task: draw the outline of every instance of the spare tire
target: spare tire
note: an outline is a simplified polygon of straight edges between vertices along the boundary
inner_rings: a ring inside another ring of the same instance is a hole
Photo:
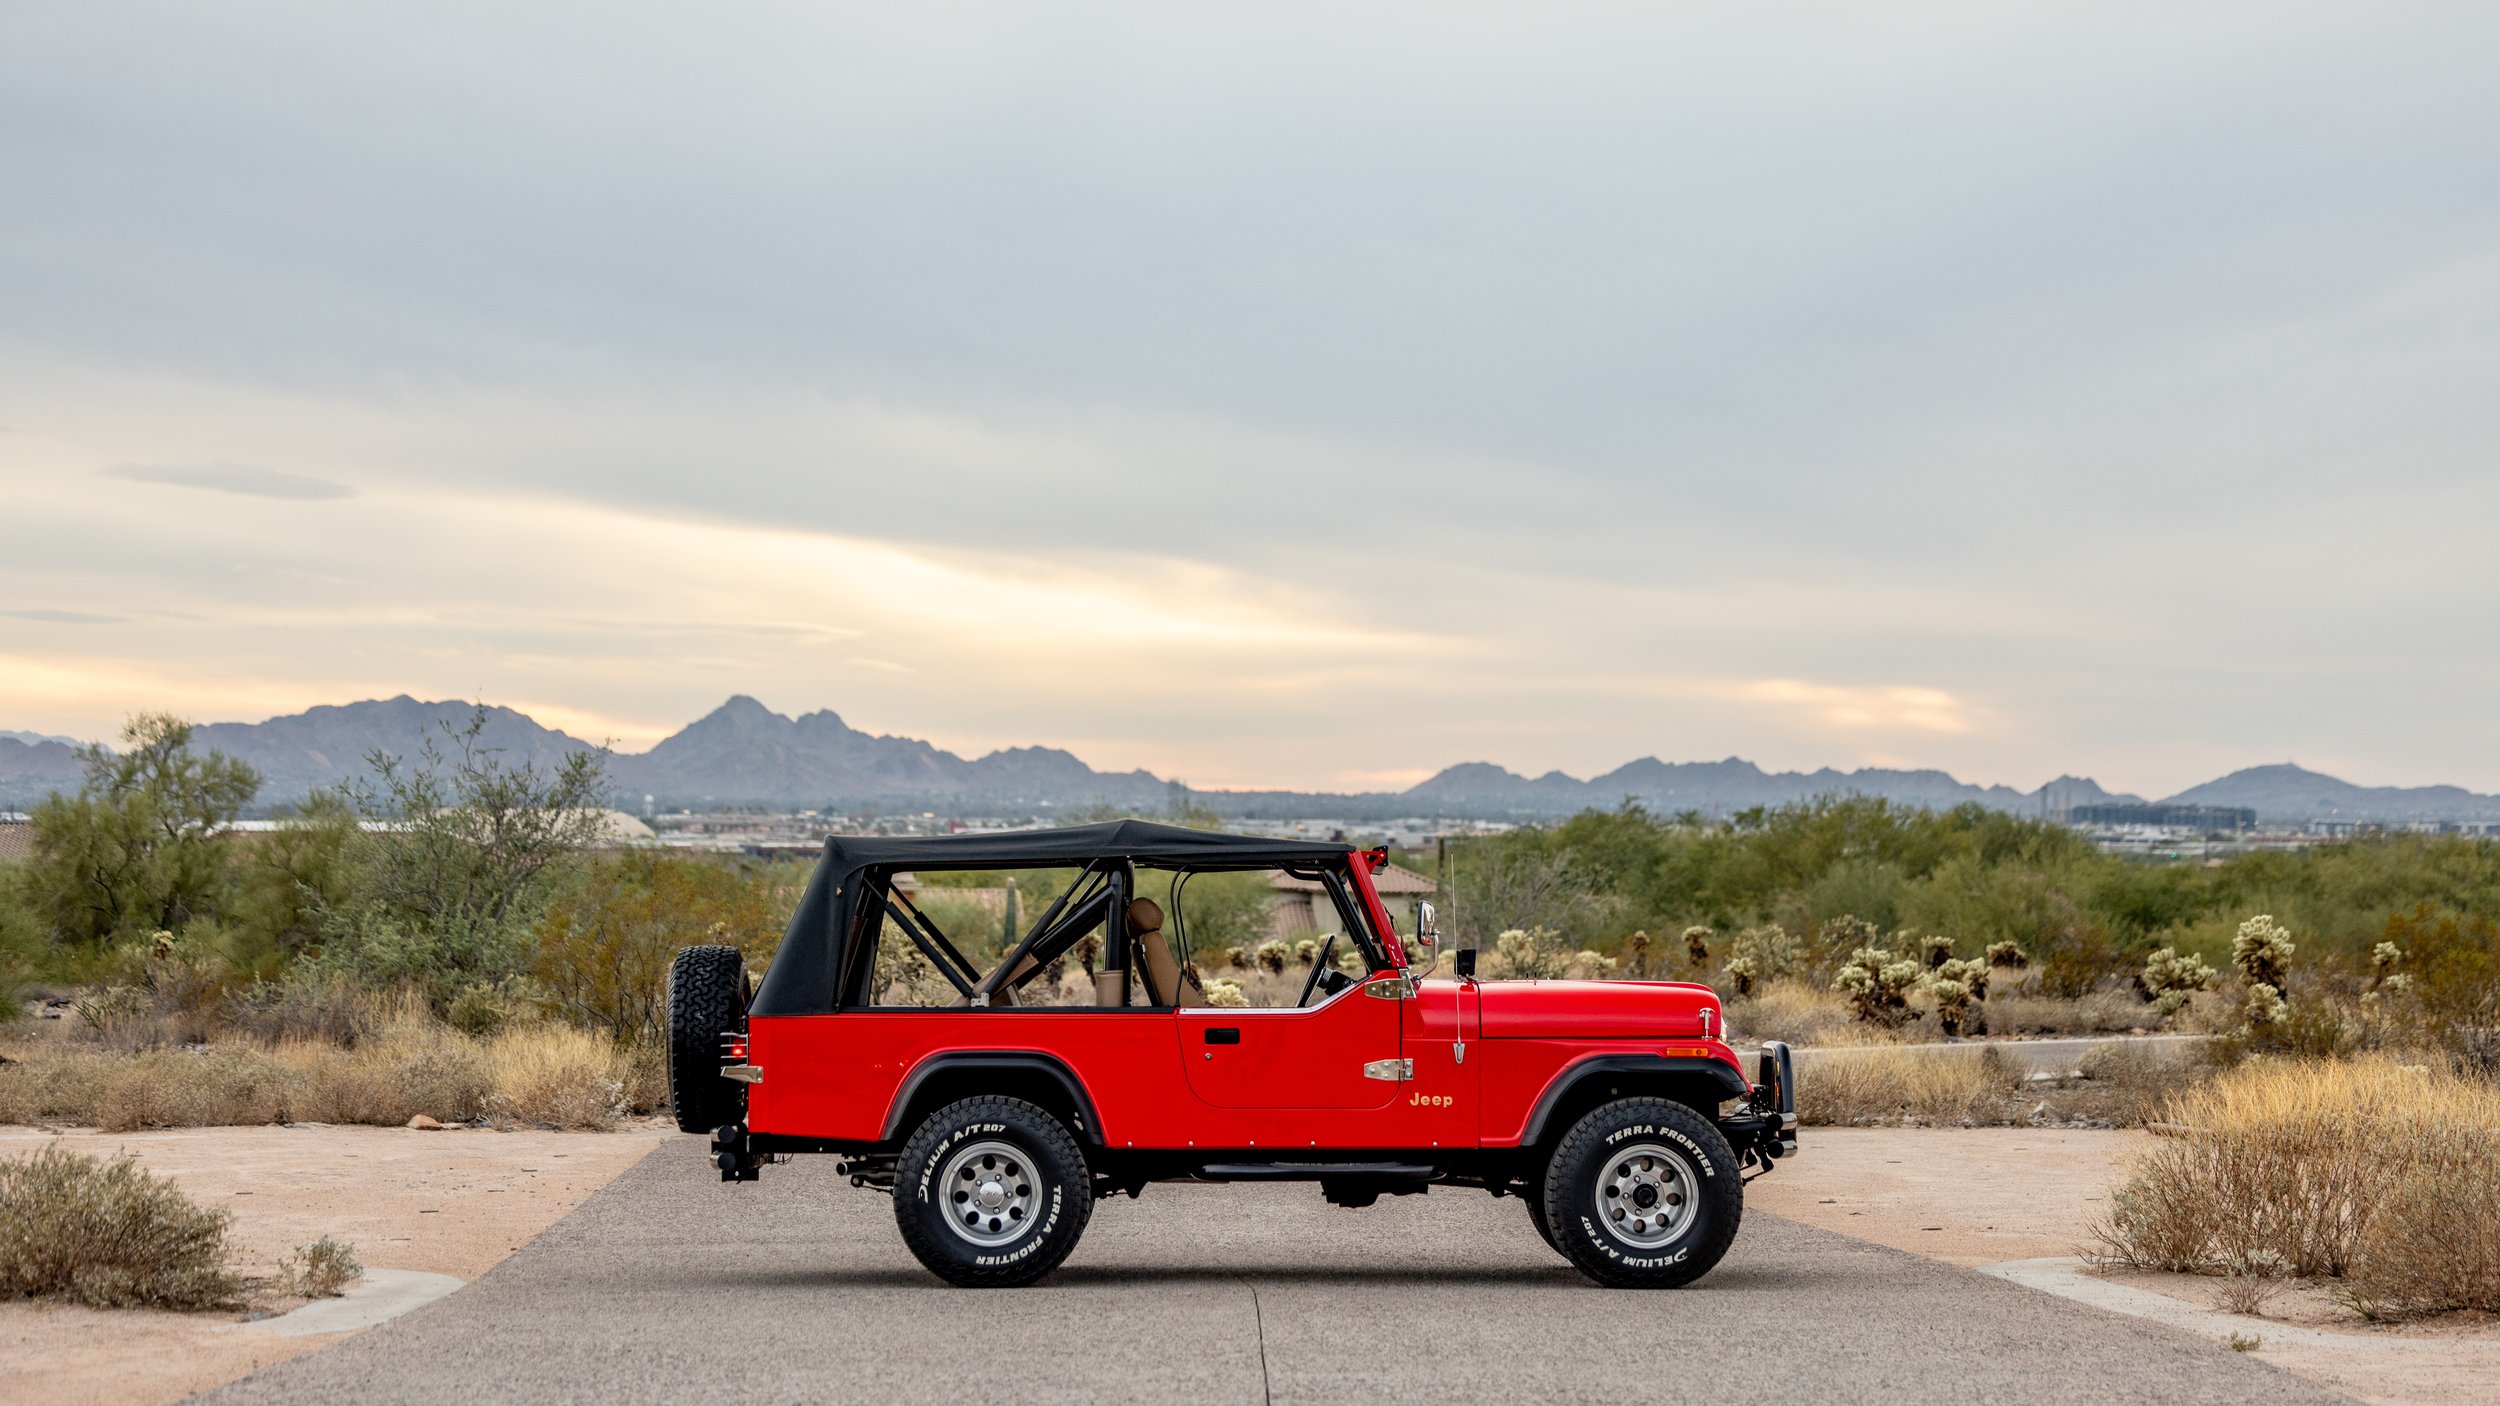
[[[735,946],[706,945],[682,949],[669,974],[669,1082],[673,1115],[682,1132],[707,1133],[744,1120],[746,1085],[721,1076],[724,1034],[743,1032],[749,991],[743,955]]]

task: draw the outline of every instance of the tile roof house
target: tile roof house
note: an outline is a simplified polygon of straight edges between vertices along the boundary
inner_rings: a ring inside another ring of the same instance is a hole
[[[1342,925],[1322,884],[1278,871],[1272,877],[1272,887],[1277,891],[1270,908],[1270,937],[1290,941],[1341,930]],[[1412,932],[1415,902],[1431,897],[1438,887],[1432,879],[1394,864],[1383,867],[1372,879],[1393,924],[1402,932]]]

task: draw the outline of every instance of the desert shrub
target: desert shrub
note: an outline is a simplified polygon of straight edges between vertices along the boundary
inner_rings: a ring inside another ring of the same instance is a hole
[[[618,1041],[649,1041],[667,1034],[667,966],[680,949],[706,942],[736,947],[757,972],[770,965],[787,916],[761,871],[700,858],[634,851],[597,860],[560,892],[535,927],[535,956],[529,969],[549,1007]],[[948,904],[948,892],[932,891],[929,916],[962,941],[985,949],[996,918],[966,900]],[[505,1027],[526,1003],[514,1007],[487,1029]]]
[[[1767,983],[1797,974],[1803,944],[1798,938],[1776,923],[1746,929],[1731,939],[1726,970],[1731,977],[1754,983]]]
[[[1798,1071],[1799,1121],[1812,1124],[1859,1125],[1892,1123],[1907,1119],[1941,1123],[1994,1120],[2021,1078],[2019,1071],[1993,1048],[1946,1050],[1872,1046],[1819,1052]]]
[[[38,921],[57,943],[91,949],[163,931],[180,931],[195,919],[213,916],[227,908],[235,889],[230,847],[220,832],[252,800],[261,780],[251,768],[220,753],[191,750],[192,725],[170,716],[141,713],[124,728],[120,749],[93,746],[79,749],[84,775],[76,795],[53,795],[34,808],[34,850],[23,888]]]
[[[342,973],[299,968],[282,981],[263,984],[242,995],[227,1010],[230,1028],[268,1045],[291,1040],[317,1040],[349,1048],[383,1027],[392,1019],[394,1001],[356,984]]]
[[[510,760],[483,740],[489,713],[481,706],[466,725],[426,738],[414,760],[376,751],[366,758],[375,781],[351,783],[345,797],[359,814],[392,822],[384,832],[353,832],[346,854],[353,900],[326,915],[321,962],[375,987],[411,986],[424,991],[439,1010],[472,982],[496,982],[524,972],[531,949],[531,930],[566,873],[601,832],[604,752],[576,752],[547,769],[528,759]]]
[[[2410,1168],[2388,1190],[2348,1272],[2348,1298],[2371,1315],[2465,1309],[2500,1314],[2500,1157],[2487,1156],[2465,1165],[2448,1169]]]
[[[308,1298],[334,1297],[342,1295],[348,1286],[364,1276],[364,1268],[354,1255],[353,1246],[325,1235],[282,1258],[278,1278],[282,1291]]]
[[[2441,1260],[2422,1261],[2429,1226],[2440,1223],[2420,1198],[2441,1193],[2405,1187],[2456,1187],[2469,1200],[2490,1177],[2500,1145],[2500,1088],[2376,1056],[2353,1061],[2258,1060],[2163,1101],[2160,1119],[2178,1132],[2137,1162],[2096,1232],[2109,1258],[2138,1267],[2195,1272],[2262,1272],[2310,1277],[2347,1275],[2382,1240],[2391,1246],[2385,1266],[2409,1265],[2436,1281]],[[2476,1243],[2469,1238],[2457,1251],[2470,1276]]]
[[[229,1215],[197,1206],[168,1180],[149,1174],[126,1156],[107,1161],[50,1146],[23,1157],[0,1160],[0,1298],[57,1297],[96,1307],[208,1308],[234,1301],[241,1285],[223,1269]]]
[[[498,1121],[570,1129],[605,1130],[626,1115],[627,1058],[612,1042],[572,1027],[544,1024],[505,1032],[488,1044],[485,1060],[492,1081],[486,1103],[489,1114]]]

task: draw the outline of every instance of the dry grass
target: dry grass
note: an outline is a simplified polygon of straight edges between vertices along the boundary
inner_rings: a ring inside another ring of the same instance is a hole
[[[420,1114],[444,1123],[479,1122],[600,1130],[665,1096],[664,1077],[603,1038],[565,1026],[533,1024],[482,1041],[419,1017],[402,1016],[345,1049],[323,1040],[291,1039],[269,1047],[246,1041],[198,1049],[156,1049],[127,1054],[86,1042],[51,1040],[14,1046],[0,1072],[0,1124],[90,1124],[108,1130],[301,1122],[401,1125]]]
[[[485,1063],[491,1069],[492,1086],[485,1105],[496,1121],[602,1131],[627,1115],[626,1082],[630,1075],[627,1056],[610,1040],[566,1025],[538,1025],[502,1033],[485,1050]]]
[[[1780,978],[1764,983],[1752,996],[1730,1000],[1725,1007],[1730,1028],[1746,1041],[1781,1040],[1804,1049],[1894,1043],[1909,1037],[1900,1032],[1857,1020],[1847,999],[1838,993],[1796,978]]]
[[[1946,1123],[2002,1121],[2021,1079],[2016,1067],[2000,1052],[1982,1047],[1971,1051],[1872,1047],[1821,1052],[1800,1066],[1797,1079],[1799,1121],[1811,1125],[1880,1125],[1907,1120]]]
[[[2113,1196],[2108,1219],[2096,1229],[2110,1259],[2133,1266],[2174,1271],[2346,1278],[2350,1296],[2367,1311],[2500,1305],[2500,1087],[2376,1056],[2343,1062],[2274,1060],[2250,1063],[2164,1101],[2160,1119],[2183,1130],[2145,1157]]]
[[[2001,992],[1991,995],[1982,1005],[1987,1031],[1990,1035],[2073,1036],[2137,1031],[2161,1024],[2159,1013],[2130,991],[2097,990],[2078,997],[2054,997],[2022,992]]]
[[[25,1157],[0,1162],[0,1298],[50,1296],[102,1308],[145,1306],[193,1310],[234,1302],[242,1286],[224,1270],[225,1237],[231,1217],[198,1207],[168,1181],[149,1174],[125,1156],[108,1162],[49,1146]]]

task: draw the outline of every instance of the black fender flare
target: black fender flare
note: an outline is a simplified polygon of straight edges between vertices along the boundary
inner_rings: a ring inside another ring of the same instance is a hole
[[[1538,1099],[1517,1143],[1522,1148],[1533,1146],[1544,1137],[1551,1114],[1575,1088],[1591,1079],[1623,1074],[1701,1076],[1716,1085],[1723,1100],[1747,1097],[1751,1088],[1739,1071],[1725,1062],[1705,1057],[1626,1054],[1590,1056],[1569,1065],[1555,1075]]]
[[[1038,1051],[1002,1051],[951,1051],[932,1054],[911,1070],[890,1103],[879,1140],[892,1144],[910,1132],[901,1123],[921,1090],[931,1079],[943,1074],[991,1072],[1037,1073],[1058,1084],[1080,1116],[1082,1127],[1076,1131],[1081,1140],[1096,1147],[1104,1144],[1099,1116],[1084,1085],[1061,1059]]]

